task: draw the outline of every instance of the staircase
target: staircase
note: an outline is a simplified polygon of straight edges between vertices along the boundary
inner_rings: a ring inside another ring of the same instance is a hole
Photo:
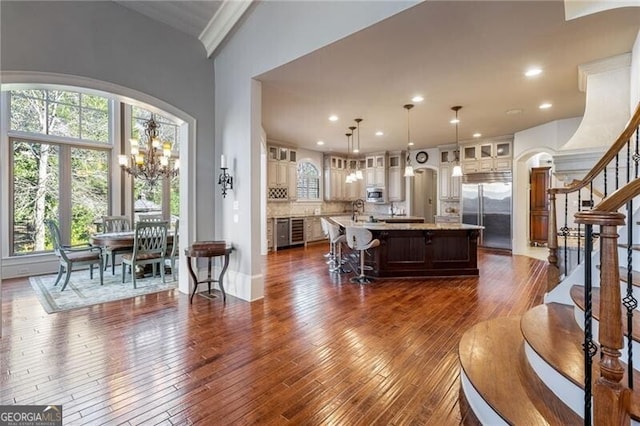
[[[637,301],[640,294],[640,152],[640,104],[623,132],[585,178],[566,187],[549,189],[549,285],[544,304],[533,308],[520,317],[500,318],[477,324],[465,333],[460,341],[461,385],[465,400],[481,423],[488,425],[510,424],[517,425],[615,425],[640,424],[640,373],[634,366],[640,365],[640,314]],[[577,212],[570,211],[575,204]]]

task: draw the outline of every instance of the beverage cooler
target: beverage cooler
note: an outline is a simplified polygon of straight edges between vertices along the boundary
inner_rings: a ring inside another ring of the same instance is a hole
[[[511,239],[512,192],[511,173],[478,173],[463,176],[462,189],[462,223],[483,226],[478,243],[482,247],[511,250]]]

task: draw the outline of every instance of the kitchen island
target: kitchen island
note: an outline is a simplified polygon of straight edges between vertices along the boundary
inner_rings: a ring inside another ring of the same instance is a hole
[[[366,263],[374,269],[366,274],[376,277],[431,277],[454,276],[479,276],[477,264],[477,240],[482,226],[453,223],[393,223],[358,221],[354,222],[348,216],[332,216],[331,220],[343,229],[350,226],[363,227],[372,232],[374,238],[380,239],[380,245],[368,251]]]

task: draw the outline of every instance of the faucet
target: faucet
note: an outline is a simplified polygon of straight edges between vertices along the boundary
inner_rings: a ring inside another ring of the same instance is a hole
[[[357,215],[361,213],[364,213],[364,207],[365,205],[363,200],[361,199],[357,199],[352,202],[352,221],[357,222]]]
[[[390,209],[391,217],[394,217],[396,210],[394,206],[394,204],[392,201],[391,204]]]

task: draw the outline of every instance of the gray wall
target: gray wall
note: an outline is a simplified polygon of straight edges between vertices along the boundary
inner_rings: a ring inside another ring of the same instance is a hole
[[[211,213],[196,215],[197,238],[208,239],[213,236],[214,204],[212,192],[214,173],[212,165],[214,132],[214,73],[213,60],[207,59],[205,49],[198,40],[110,1],[68,2],[35,2],[27,1],[13,2],[1,1],[0,6],[0,71],[32,71],[75,75],[112,83],[142,92],[174,106],[197,120],[196,163],[196,199],[197,211]]]

